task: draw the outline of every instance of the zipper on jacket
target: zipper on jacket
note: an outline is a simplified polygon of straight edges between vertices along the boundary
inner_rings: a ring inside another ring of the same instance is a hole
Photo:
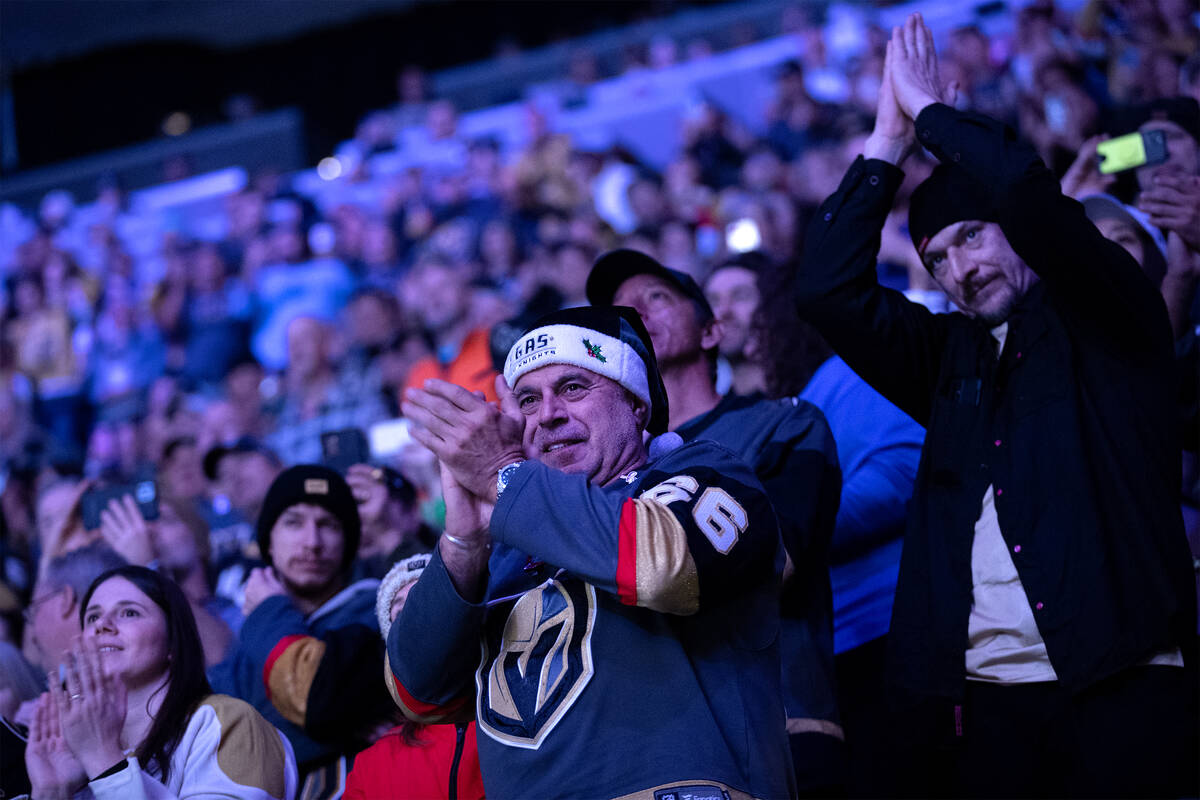
[[[465,741],[467,723],[456,723],[456,745],[450,771],[449,800],[457,800],[458,796],[458,785],[457,785],[459,765]]]

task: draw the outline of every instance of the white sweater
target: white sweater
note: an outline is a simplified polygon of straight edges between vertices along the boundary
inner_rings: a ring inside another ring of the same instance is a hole
[[[169,778],[164,785],[157,773],[142,769],[135,757],[130,757],[126,768],[110,776],[91,782],[76,798],[91,796],[99,800],[293,800],[297,792],[298,772],[292,747],[281,733],[246,702],[224,695],[214,694],[206,698],[192,715],[185,731],[172,755]]]

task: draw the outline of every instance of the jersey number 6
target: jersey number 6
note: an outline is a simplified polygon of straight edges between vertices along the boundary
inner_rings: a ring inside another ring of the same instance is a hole
[[[717,487],[707,487],[691,510],[697,526],[719,553],[728,554],[748,526],[748,516],[744,508],[725,490]],[[700,487],[698,481],[690,476],[680,475],[668,479],[641,494],[639,499],[650,500],[666,505],[679,501],[689,501]]]

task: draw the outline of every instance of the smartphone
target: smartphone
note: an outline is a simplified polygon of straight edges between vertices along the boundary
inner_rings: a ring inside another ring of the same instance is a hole
[[[406,446],[414,441],[411,435],[408,420],[403,418],[398,418],[377,423],[371,426],[368,431],[369,447],[371,457],[378,460],[385,460],[395,456]]]
[[[321,434],[321,443],[324,464],[329,467],[343,474],[347,473],[351,465],[368,463],[371,455],[366,437],[360,428],[350,428]]]
[[[1099,166],[1099,171],[1103,174],[1111,174],[1143,166],[1164,163],[1167,159],[1168,155],[1164,132],[1160,130],[1152,130],[1144,132],[1137,132],[1104,141],[1097,145],[1097,153],[1103,159]]]
[[[112,500],[128,495],[133,496],[143,518],[148,521],[157,519],[159,515],[158,493],[156,482],[150,478],[129,484],[122,484],[91,488],[86,491],[81,500],[81,514],[85,529],[94,530],[100,527],[100,514]]]

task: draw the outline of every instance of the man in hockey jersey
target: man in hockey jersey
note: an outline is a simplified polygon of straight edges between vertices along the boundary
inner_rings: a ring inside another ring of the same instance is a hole
[[[793,793],[779,682],[779,577],[784,559],[772,508],[752,470],[730,452],[708,441],[683,444],[673,435],[645,444],[667,428],[668,405],[648,334],[634,310],[626,308],[575,308],[547,315],[511,347],[498,387],[503,409],[451,384],[433,380],[407,393],[404,412],[415,423],[412,434],[440,456],[447,509],[446,533],[388,636],[389,689],[407,715],[426,722],[470,716],[474,697],[483,778],[489,798],[567,796],[651,798],[685,791],[695,797],[782,797]]]
[[[245,699],[286,735],[294,748],[303,783],[301,797],[316,798],[331,796],[344,780],[349,756],[367,746],[371,732],[389,718],[387,698],[377,680],[383,663],[375,611],[376,580],[349,581],[360,538],[360,520],[352,492],[339,473],[319,465],[296,465],[280,473],[267,492],[257,524],[258,545],[268,566],[252,570],[245,589],[245,622],[228,658],[209,672],[213,689]]]
[[[793,568],[787,571],[783,585],[782,680],[787,715],[785,721],[800,794],[808,796],[836,795],[844,782],[844,746],[835,694],[829,552],[840,497],[841,479],[833,437],[821,411],[806,401],[789,398],[779,402],[761,394],[720,396],[713,362],[725,331],[697,283],[687,274],[666,267],[643,253],[621,248],[599,257],[586,284],[589,301],[596,306],[625,305],[636,309],[651,338],[670,406],[669,428],[688,441],[704,439],[727,447],[752,466],[773,505]]]

